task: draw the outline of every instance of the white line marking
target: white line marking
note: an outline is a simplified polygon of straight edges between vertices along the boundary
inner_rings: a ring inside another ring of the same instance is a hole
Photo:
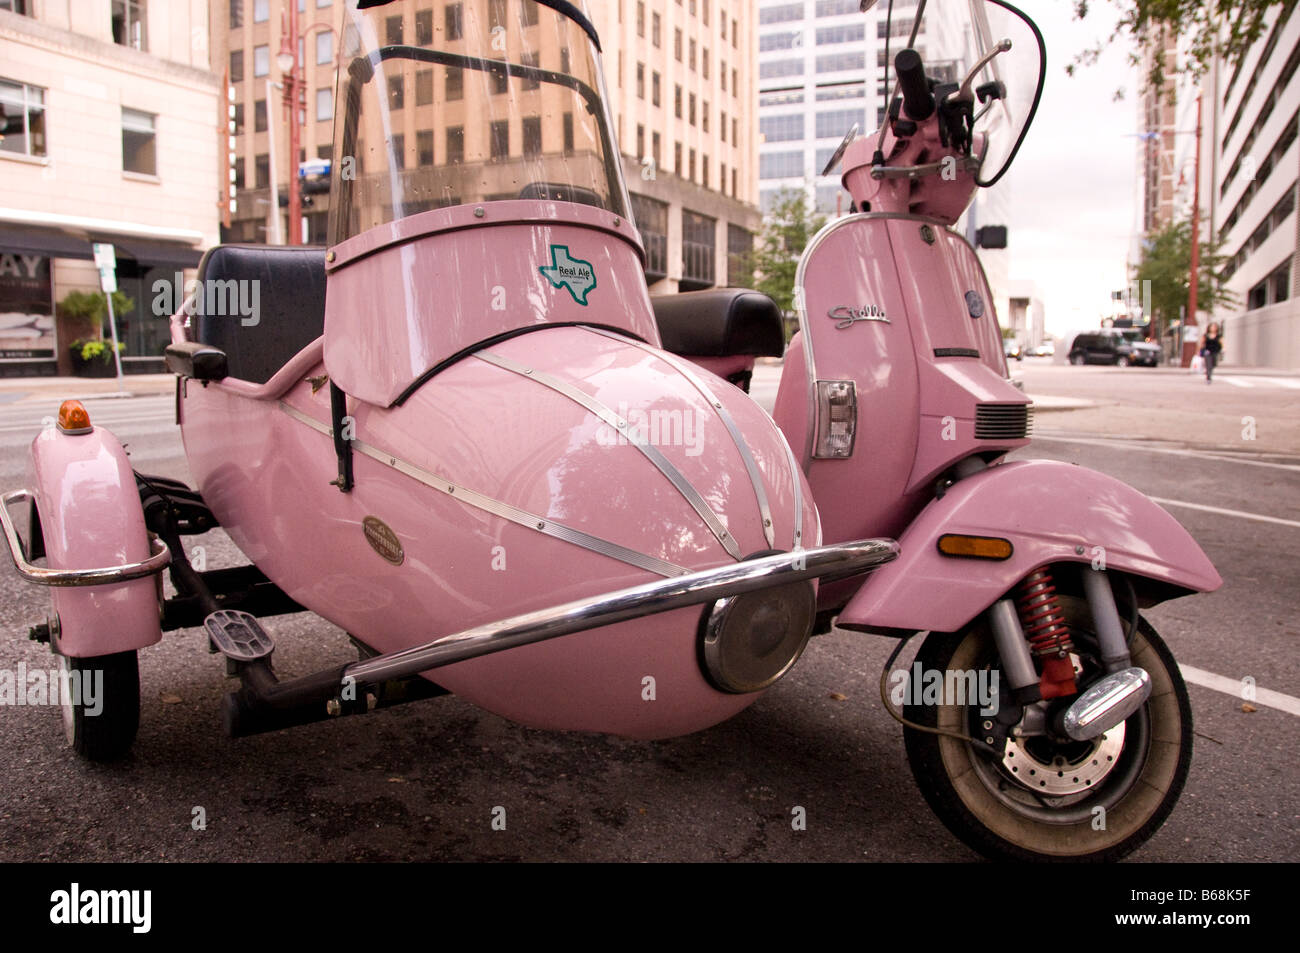
[[[1220,381],[1241,388],[1252,388],[1256,386],[1254,382],[1244,380],[1225,376],[1220,378]]]
[[[1292,520],[1199,504],[1151,496],[1148,498],[1159,504],[1184,507],[1231,517],[1272,523],[1296,528],[1300,528],[1300,521]]]
[[[1201,458],[1207,458],[1222,462],[1282,469],[1300,473],[1300,465],[1244,459],[1224,452],[1208,450],[1193,450],[1146,446],[1126,441],[1101,438],[1086,438],[1061,435],[1051,431],[1033,433],[1032,439],[1036,441],[1075,443],[1121,449],[1139,450],[1144,452]]]
[[[1238,699],[1300,716],[1300,698],[1267,689],[1255,687],[1255,699],[1249,700],[1242,697],[1242,683],[1240,679],[1235,680],[1224,676],[1180,663],[1179,668],[1186,682],[1236,697]]]

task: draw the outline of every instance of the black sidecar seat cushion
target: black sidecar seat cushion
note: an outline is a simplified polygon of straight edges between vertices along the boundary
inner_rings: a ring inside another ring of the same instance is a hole
[[[199,290],[203,295],[203,304],[195,311],[196,340],[225,352],[229,376],[255,383],[266,383],[285,363],[323,333],[325,309],[325,249],[321,246],[224,245],[209,248],[199,266]]]
[[[783,355],[785,342],[782,315],[776,303],[768,296],[751,290],[732,288],[718,288],[701,291],[650,297],[664,348],[676,354],[695,356],[721,356],[742,355],[779,357]]]

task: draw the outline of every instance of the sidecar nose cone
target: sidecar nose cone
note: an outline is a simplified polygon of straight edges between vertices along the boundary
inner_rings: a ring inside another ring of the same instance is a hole
[[[719,600],[705,616],[700,643],[702,667],[709,681],[720,690],[736,694],[757,692],[771,685],[786,673],[800,657],[811,634],[816,610],[815,590],[810,582],[799,582]]]

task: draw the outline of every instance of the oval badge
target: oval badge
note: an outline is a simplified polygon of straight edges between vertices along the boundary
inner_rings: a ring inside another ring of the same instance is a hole
[[[363,519],[362,525],[365,536],[372,549],[384,559],[394,565],[401,565],[404,560],[404,550],[395,532],[385,523],[376,517],[368,516]]]

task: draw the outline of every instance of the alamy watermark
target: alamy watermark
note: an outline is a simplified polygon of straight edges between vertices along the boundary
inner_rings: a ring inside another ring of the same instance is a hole
[[[995,670],[950,670],[924,669],[920,662],[915,662],[911,671],[896,670],[889,676],[891,701],[896,707],[904,704],[933,706],[946,705],[979,705],[981,715],[995,715],[999,709],[999,672]]]
[[[20,662],[14,670],[0,669],[0,706],[59,706],[65,702],[82,708],[86,716],[97,716],[102,712],[104,693],[103,687],[104,675],[102,670],[75,671],[28,669],[25,662]]]
[[[683,446],[687,457],[699,456],[702,452],[704,415],[699,410],[665,409],[629,409],[626,402],[620,402],[616,415],[622,425],[618,427],[606,422],[597,430],[597,442],[603,446],[619,446],[629,444],[656,446]]]
[[[260,281],[256,279],[210,279],[185,281],[182,272],[176,272],[173,279],[157,279],[152,286],[154,296],[152,304],[154,316],[165,317],[180,313],[192,318],[196,315],[214,317],[239,317],[242,326],[250,327],[260,324]]]

